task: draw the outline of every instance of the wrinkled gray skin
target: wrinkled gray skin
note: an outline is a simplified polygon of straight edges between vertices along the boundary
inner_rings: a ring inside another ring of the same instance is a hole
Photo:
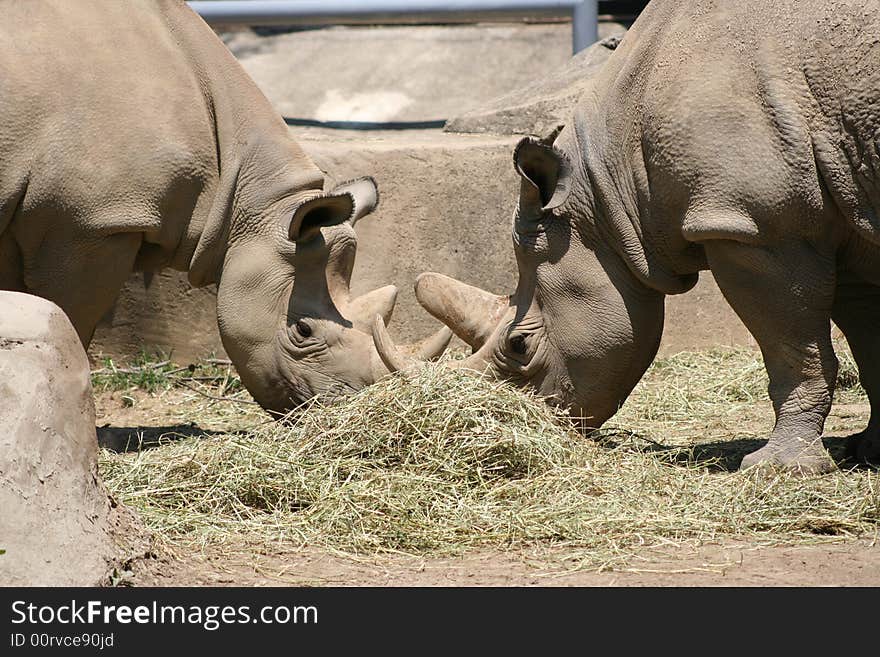
[[[514,157],[523,181],[512,234],[520,278],[511,302],[435,274],[424,274],[417,284],[422,304],[478,350],[465,365],[531,385],[598,427],[615,412],[654,358],[662,332],[664,296],[690,290],[702,270],[711,270],[725,296],[761,346],[777,421],[766,446],[744,458],[743,467],[760,464],[820,474],[836,467],[819,440],[830,407],[838,364],[831,343],[831,320],[844,330],[873,408],[868,428],[850,442],[851,453],[862,460],[880,457],[880,17],[878,1],[755,0],[688,2],[677,0],[653,0],[583,96],[571,120],[555,140],[524,139]],[[377,345],[392,368],[410,365],[394,349],[381,326],[373,326]]]
[[[84,345],[88,345],[98,320],[108,311],[131,270],[183,269],[195,287],[218,282],[218,323],[224,346],[250,392],[265,409],[280,413],[315,395],[336,396],[361,388],[385,373],[368,332],[368,322],[378,313],[388,320],[397,291],[391,286],[352,300],[348,288],[356,246],[353,223],[376,207],[375,183],[366,178],[324,194],[324,175],[289,136],[287,126],[210,28],[181,1],[0,1],[0,288],[39,295],[57,303],[69,316]]]

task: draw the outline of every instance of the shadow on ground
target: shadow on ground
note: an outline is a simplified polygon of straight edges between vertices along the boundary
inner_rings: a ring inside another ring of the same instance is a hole
[[[766,440],[746,438],[709,442],[690,446],[671,446],[649,440],[637,435],[625,436],[618,434],[599,438],[601,444],[614,448],[630,444],[640,451],[654,454],[672,463],[688,467],[705,467],[711,472],[733,472],[738,471],[744,456],[766,445]],[[846,470],[853,469],[878,469],[878,464],[858,462],[847,453],[847,443],[854,436],[830,436],[823,438],[823,443],[839,468]]]
[[[218,435],[228,435],[229,432],[215,431],[201,428],[195,424],[185,424],[181,425],[152,427],[121,427],[105,426],[96,428],[98,444],[102,448],[117,452],[134,452],[157,447],[166,444],[188,438],[197,438]]]

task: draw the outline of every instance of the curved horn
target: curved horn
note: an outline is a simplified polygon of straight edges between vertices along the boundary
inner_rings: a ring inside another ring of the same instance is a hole
[[[398,291],[395,285],[387,285],[352,299],[344,309],[343,314],[359,330],[369,333],[372,320],[376,315],[380,315],[386,325],[390,321],[396,301]]]
[[[452,339],[453,333],[449,327],[445,326],[415,345],[418,360],[435,360],[442,355]]]
[[[417,279],[415,285],[415,294],[420,304],[432,315],[451,328],[454,333],[476,351],[480,349],[492,333],[509,305],[510,296],[496,295],[441,274],[433,273],[423,273]]]
[[[407,353],[416,353],[418,361],[410,361],[410,365],[419,361],[436,360],[442,355],[452,338],[453,334],[449,328],[445,326],[438,331],[417,344],[404,347]],[[377,381],[395,370],[388,367],[381,355],[378,347],[376,347],[371,358],[371,367],[374,381]],[[390,344],[393,351],[393,344],[389,336],[382,339],[385,345]],[[409,356],[403,355],[402,359],[407,360]],[[388,348],[382,347],[387,355]],[[408,365],[397,363],[404,367]],[[374,337],[374,346],[376,341]]]
[[[485,372],[490,366],[490,358],[489,354],[492,349],[491,343],[487,343],[464,360],[451,360],[443,364],[453,369],[463,369],[472,370],[478,372]]]
[[[372,326],[372,336],[375,347],[382,361],[390,372],[406,371],[420,366],[421,362],[412,358],[405,356],[399,351],[388,333],[383,320],[381,316],[377,315],[374,320]]]

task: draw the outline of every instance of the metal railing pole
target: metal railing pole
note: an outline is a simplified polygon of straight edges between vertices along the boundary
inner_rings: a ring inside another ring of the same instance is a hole
[[[575,4],[572,13],[572,44],[573,54],[576,54],[599,40],[598,33],[598,0],[584,0]]]
[[[402,23],[417,21],[433,21],[470,22],[478,20],[497,21],[515,20],[524,17],[558,17],[570,15],[572,8],[579,0],[223,0],[191,0],[187,3],[208,22],[214,24],[231,24],[235,23],[268,25],[299,24],[365,24],[381,22]]]
[[[598,40],[597,0],[293,0],[191,0],[187,3],[210,24],[296,25],[395,23],[443,21],[462,22],[515,20],[527,17],[572,17],[573,51],[577,52]]]

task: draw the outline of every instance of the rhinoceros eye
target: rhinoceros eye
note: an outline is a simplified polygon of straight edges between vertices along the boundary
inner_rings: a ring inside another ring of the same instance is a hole
[[[509,338],[509,343],[511,348],[513,352],[521,355],[526,354],[527,348],[525,337],[521,334],[515,334]]]
[[[307,338],[311,336],[313,332],[312,327],[307,323],[301,319],[296,321],[295,328],[298,334],[303,337]]]

